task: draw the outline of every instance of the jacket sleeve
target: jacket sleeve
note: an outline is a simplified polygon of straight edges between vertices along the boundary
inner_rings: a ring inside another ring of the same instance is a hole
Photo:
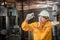
[[[27,30],[32,31],[33,31],[33,26],[34,24],[33,23],[29,24],[28,25],[28,21],[25,20],[22,24],[23,25],[21,25],[23,30],[25,31],[29,31]]]

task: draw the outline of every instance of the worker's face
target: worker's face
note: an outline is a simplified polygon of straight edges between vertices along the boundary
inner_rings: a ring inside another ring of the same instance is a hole
[[[39,18],[39,22],[45,23],[47,20],[45,17],[40,16]]]

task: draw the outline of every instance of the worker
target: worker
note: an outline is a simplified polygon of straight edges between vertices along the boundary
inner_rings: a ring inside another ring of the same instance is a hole
[[[49,12],[47,10],[43,10],[39,13],[38,18],[39,19],[37,23],[37,21],[30,24],[28,24],[29,20],[33,18],[34,17],[34,13],[28,14],[27,14],[26,18],[23,22],[22,25],[21,25],[23,30],[25,31],[29,31],[33,32],[33,39],[35,40],[52,40],[52,33],[51,32],[52,28],[52,24],[49,20]],[[44,38],[45,38],[46,39],[44,39]]]

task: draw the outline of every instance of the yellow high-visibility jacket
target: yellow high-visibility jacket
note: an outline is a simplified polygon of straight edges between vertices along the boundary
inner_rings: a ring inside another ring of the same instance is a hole
[[[34,40],[52,40],[52,23],[50,21],[46,22],[47,23],[43,26],[38,22],[33,22],[35,23],[28,24],[28,21],[25,20],[22,24],[22,28],[24,31],[28,31],[28,30],[33,32],[33,36]]]

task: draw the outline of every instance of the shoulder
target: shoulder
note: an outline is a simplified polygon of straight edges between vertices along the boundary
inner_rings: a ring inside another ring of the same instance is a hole
[[[46,25],[51,26],[52,26],[51,20],[50,22],[49,20],[46,24]]]

